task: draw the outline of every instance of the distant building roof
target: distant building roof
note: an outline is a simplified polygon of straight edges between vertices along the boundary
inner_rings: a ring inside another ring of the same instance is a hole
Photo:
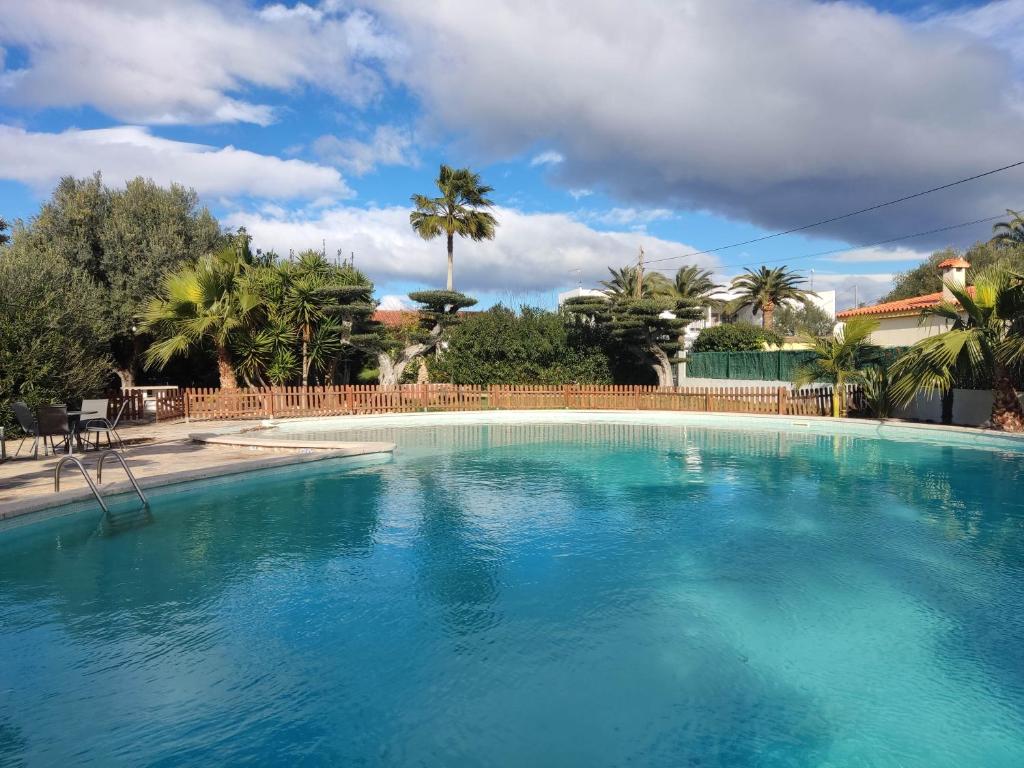
[[[418,321],[418,312],[414,310],[381,310],[379,309],[374,311],[372,319],[388,327],[397,327],[414,324]]]
[[[915,314],[925,309],[937,306],[943,301],[942,291],[929,294],[868,306],[838,312],[836,316],[837,320],[843,320],[858,316],[883,316],[887,315],[894,316]],[[970,285],[967,289],[968,294],[974,297],[974,287]]]

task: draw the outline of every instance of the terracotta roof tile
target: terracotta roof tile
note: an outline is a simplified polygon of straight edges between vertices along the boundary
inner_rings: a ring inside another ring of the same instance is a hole
[[[418,322],[418,313],[413,310],[381,310],[379,309],[374,311],[372,319],[388,327],[399,327],[407,325],[412,325]]]
[[[964,259],[959,257],[955,257],[946,259],[938,264],[938,269],[942,270],[949,268],[970,268],[970,263]]]
[[[942,302],[942,292],[937,292],[915,297],[842,311],[836,314],[836,319],[841,320],[858,316],[872,316],[908,314],[919,312],[924,309],[937,306]],[[970,285],[967,289],[969,295],[974,296],[974,287]]]

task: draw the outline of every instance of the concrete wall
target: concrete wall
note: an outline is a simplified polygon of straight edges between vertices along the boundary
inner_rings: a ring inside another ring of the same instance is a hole
[[[954,393],[953,406],[953,423],[966,426],[979,426],[987,422],[990,418],[993,396],[990,390],[967,390],[955,389]],[[914,403],[893,415],[902,418],[908,418],[941,423],[941,400],[940,396],[928,397],[919,395]],[[1024,395],[1020,395],[1023,403]]]
[[[915,315],[907,317],[898,317],[878,318],[879,328],[871,334],[871,339],[875,344],[885,347],[894,347],[909,346],[924,338],[948,330],[945,321],[935,318],[924,318],[923,323],[921,317]]]

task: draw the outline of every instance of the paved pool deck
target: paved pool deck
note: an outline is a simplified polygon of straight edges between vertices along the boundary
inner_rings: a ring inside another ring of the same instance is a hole
[[[194,423],[177,422],[128,425],[118,430],[126,445],[123,455],[143,489],[243,472],[330,459],[392,452],[394,445],[389,443],[323,443],[312,446],[296,444],[289,450],[283,450],[258,439],[246,439],[244,430],[259,429],[260,423],[249,420]],[[60,504],[93,498],[80,472],[74,466],[65,466],[62,472],[60,494],[54,493],[54,469],[62,455],[26,459],[32,441],[26,441],[19,458],[12,460],[18,440],[7,440],[8,460],[0,463],[0,521]],[[104,481],[99,487],[104,496],[132,490],[121,467],[109,459],[104,465]],[[98,453],[75,453],[94,479]],[[200,442],[192,439],[200,434],[212,442]],[[234,433],[238,438],[222,438],[223,433]]]

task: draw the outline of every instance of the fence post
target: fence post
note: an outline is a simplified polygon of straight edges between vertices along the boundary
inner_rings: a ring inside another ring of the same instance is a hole
[[[788,401],[788,388],[781,386],[778,389],[778,415],[786,415],[788,408],[787,409]]]
[[[183,393],[184,414],[186,423],[190,423],[190,412],[191,400],[189,394],[191,390],[188,388],[186,388]]]

